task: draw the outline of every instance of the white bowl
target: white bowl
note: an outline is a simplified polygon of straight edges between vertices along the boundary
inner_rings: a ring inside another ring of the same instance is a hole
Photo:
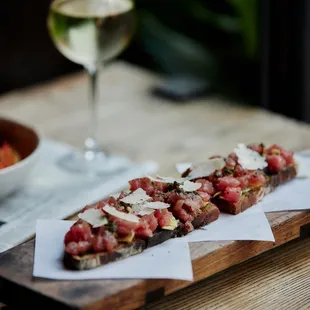
[[[21,157],[21,160],[15,164],[6,168],[0,169],[0,200],[11,194],[22,187],[22,185],[26,182],[29,175],[38,161],[40,141],[38,134],[33,129],[29,127],[11,120],[3,118],[0,118],[0,138],[11,144]]]

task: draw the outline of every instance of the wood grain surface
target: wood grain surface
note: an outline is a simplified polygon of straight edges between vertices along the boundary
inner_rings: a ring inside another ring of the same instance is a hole
[[[160,78],[136,68],[120,63],[116,63],[107,67],[100,80],[100,106],[98,114],[100,122],[98,136],[102,144],[114,152],[126,154],[136,161],[154,159],[160,164],[159,173],[167,175],[175,174],[174,164],[179,161],[200,161],[215,153],[227,153],[239,142],[248,143],[252,142],[279,143],[290,149],[299,150],[310,148],[310,126],[257,108],[226,102],[218,98],[207,98],[185,104],[175,104],[150,96],[149,90]],[[32,279],[33,251],[33,240],[0,256],[0,301],[14,302],[22,300],[24,304],[32,302],[89,309],[131,309],[142,305],[165,294],[169,294],[190,284],[185,281],[160,280],[92,281],[49,281],[41,279]],[[75,75],[59,80],[47,85],[12,93],[0,98],[1,114],[23,122],[36,128],[43,136],[76,145],[82,145],[87,121],[87,85],[84,75]],[[250,258],[299,236],[301,226],[310,222],[309,212],[285,212],[267,215],[276,236],[276,244],[269,242],[216,242],[191,244],[191,253],[194,264],[195,282],[213,274]],[[205,269],[206,264],[211,264],[211,268]]]
[[[189,285],[193,283],[187,281],[165,280],[98,280],[76,281],[55,281],[43,279],[32,278],[34,242],[30,241],[0,255],[0,283],[2,287],[1,292],[3,300],[6,304],[20,305],[21,298],[16,300],[16,296],[22,296],[22,305],[33,305],[35,299],[36,304],[46,305],[54,301],[56,307],[63,307],[83,309],[133,309],[164,296]],[[191,243],[190,248],[194,274],[194,282],[204,279],[230,267],[260,254],[282,244],[299,237],[301,227],[310,224],[310,212],[285,212],[268,214],[268,219],[272,227],[276,242],[239,241]]]
[[[157,301],[140,308],[140,310],[201,310],[210,309],[214,310],[218,309],[223,310],[227,309],[231,310],[250,309],[260,310],[273,309],[295,309],[310,309],[310,238],[289,243],[248,261],[200,282],[197,284],[181,290]]]

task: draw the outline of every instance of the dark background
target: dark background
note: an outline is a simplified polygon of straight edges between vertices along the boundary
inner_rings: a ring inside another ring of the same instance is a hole
[[[308,14],[310,3],[306,0],[152,0],[135,0],[139,27],[135,36],[129,47],[119,58],[156,72],[171,75],[188,73],[199,76],[211,83],[212,90],[226,97],[253,105],[258,105],[266,108],[303,121],[310,122],[309,97],[307,83],[309,79],[309,62],[310,26]],[[46,26],[46,21],[50,0],[41,0],[13,1],[3,0],[0,13],[0,94],[18,88],[49,80],[61,75],[80,70],[80,66],[74,64],[65,58],[56,50],[49,37]]]

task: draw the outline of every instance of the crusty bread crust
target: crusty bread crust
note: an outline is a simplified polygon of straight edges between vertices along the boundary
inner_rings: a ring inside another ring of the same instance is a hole
[[[195,229],[202,227],[218,219],[220,212],[219,208],[212,203],[208,203],[205,207],[201,214],[192,221],[192,224]]]
[[[284,169],[282,169],[279,173],[275,174],[266,174],[270,176],[269,182],[269,186],[271,191],[273,190],[280,185],[285,183],[293,179],[297,176],[297,166],[295,165],[293,166],[289,166]]]
[[[260,201],[266,194],[267,188],[265,187],[261,187],[243,195],[240,200],[236,203],[231,203],[223,199],[219,198],[215,198],[212,200],[217,206],[220,210],[222,212],[233,214],[235,215],[240,213],[251,207]]]
[[[146,244],[144,240],[136,240],[133,244],[129,245],[122,245],[117,249],[110,253],[104,252],[105,253],[89,254],[81,256],[75,255],[71,255],[65,252],[63,259],[65,267],[69,269],[79,270],[83,270],[92,269],[108,263],[113,261],[117,261],[140,253],[146,248]]]
[[[92,254],[82,255],[84,256],[71,255],[65,252],[63,259],[65,267],[69,269],[78,270],[84,270],[91,269],[108,264],[108,263],[124,259],[142,252],[146,249],[162,243],[172,238],[184,236],[188,233],[182,223],[174,230],[160,230],[154,233],[154,236],[145,240],[135,240],[132,244],[126,245],[120,245],[119,248],[110,253],[105,252],[103,253]],[[198,228],[215,221],[219,217],[220,213],[219,209],[213,204],[209,203],[204,208],[199,216],[193,220],[192,225],[193,223],[194,228]]]
[[[289,166],[282,170],[278,173],[274,174],[267,174],[269,179],[265,186],[258,188],[247,193],[243,195],[241,199],[236,203],[232,204],[220,198],[215,198],[211,200],[220,210],[220,211],[236,215],[242,212],[256,204],[265,196],[274,190],[280,185],[283,184],[296,177],[297,173],[297,166]]]

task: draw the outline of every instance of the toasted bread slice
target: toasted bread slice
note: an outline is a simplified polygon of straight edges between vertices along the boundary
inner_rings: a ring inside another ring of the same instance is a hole
[[[82,270],[92,269],[106,264],[113,261],[117,261],[140,253],[146,248],[146,242],[143,240],[135,240],[135,242],[129,245],[121,244],[119,248],[110,253],[106,252],[93,254],[88,254],[81,256],[75,255],[71,255],[65,252],[63,260],[65,267],[69,269]]]
[[[214,204],[212,203],[208,203],[204,208],[202,211],[202,213],[192,221],[192,224],[195,229],[202,227],[218,219],[220,212],[219,208]]]
[[[279,172],[275,174],[267,174],[269,178],[268,182],[266,183],[264,187],[260,187],[250,191],[250,192],[243,194],[240,200],[236,203],[231,203],[227,201],[217,197],[213,198],[212,201],[220,210],[220,211],[236,215],[242,212],[256,204],[265,196],[274,190],[279,186],[283,184],[296,177],[297,173],[297,166],[288,166]]]
[[[88,254],[81,256],[65,253],[63,258],[65,267],[69,269],[78,270],[84,270],[91,269],[108,264],[108,263],[118,261],[143,252],[147,248],[155,246],[175,237],[181,237],[187,234],[184,224],[180,223],[174,230],[163,230],[161,229],[155,232],[153,236],[145,240],[135,240],[130,244],[121,244],[117,249],[110,253],[105,252],[93,254]],[[192,221],[194,228],[198,228],[210,223],[218,219],[220,212],[218,208],[213,204],[209,203],[201,210],[201,214]]]

